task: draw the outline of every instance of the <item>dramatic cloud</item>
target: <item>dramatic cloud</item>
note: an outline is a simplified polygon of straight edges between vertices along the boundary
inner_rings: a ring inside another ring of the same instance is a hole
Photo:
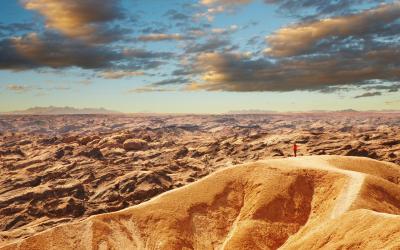
[[[113,61],[121,60],[122,56],[115,52],[104,47],[92,46],[86,45],[78,41],[66,39],[54,34],[46,34],[41,36],[35,33],[24,36],[5,39],[0,41],[0,69],[20,70],[44,67],[59,68],[63,68],[75,66],[86,69],[93,69],[111,66]]]
[[[197,4],[178,4],[171,9],[164,10],[160,16],[147,15],[154,3],[138,4],[124,2],[123,6],[131,6],[122,10],[122,0],[20,0],[24,8],[37,12],[43,17],[44,27],[42,22],[33,23],[0,23],[0,69],[15,70],[42,70],[72,68],[86,69],[90,73],[77,71],[73,73],[108,79],[117,79],[138,77],[149,85],[133,90],[137,92],[176,90],[241,91],[290,91],[299,90],[329,93],[351,89],[364,90],[364,94],[397,92],[400,88],[400,49],[399,45],[400,15],[400,2],[369,0],[261,0],[262,4],[249,5],[246,11],[261,7],[277,9],[281,12],[267,20],[252,20],[252,16],[244,17],[237,7],[254,2],[254,0],[196,0]],[[287,26],[271,32],[270,26],[254,25],[254,21],[274,22]],[[228,11],[239,18],[217,19],[215,23],[211,22],[216,14]],[[170,78],[154,82],[153,76]],[[292,18],[286,20],[286,14]]]
[[[304,23],[295,25],[281,29],[266,38],[270,47],[265,51],[269,55],[279,57],[293,56],[308,53],[321,40],[330,38],[363,37],[370,34],[378,34],[382,32],[387,28],[389,24],[400,18],[400,3],[381,5],[375,9],[368,10],[360,13],[347,16],[325,19],[308,23]]]
[[[150,34],[139,36],[138,39],[139,41],[148,42],[154,42],[170,40],[183,40],[187,39],[186,37],[180,34],[168,34],[160,33],[158,34]]]
[[[357,99],[360,98],[364,98],[369,97],[380,96],[383,94],[380,92],[368,92],[364,93],[360,95],[353,97]]]
[[[321,91],[332,86],[345,85],[358,85],[367,84],[372,79],[378,79],[384,82],[391,82],[400,80],[400,61],[397,59],[400,55],[400,49],[387,50],[383,49],[374,51],[364,51],[338,54],[334,57],[326,56],[297,59],[287,59],[276,62],[264,58],[258,59],[252,59],[250,54],[236,53],[204,53],[199,56],[193,66],[196,71],[200,73],[201,79],[198,83],[188,86],[189,90],[233,91],[291,91],[298,90]],[[387,55],[391,52],[391,56]]]
[[[37,0],[22,0],[21,2],[26,9],[38,11],[39,13],[45,17],[46,25],[49,28],[57,30],[70,37],[82,39],[88,41],[97,41],[110,40],[106,37],[112,36],[114,38],[118,30],[114,30],[109,28],[106,23],[122,18],[123,14],[121,9],[119,0],[109,0],[105,1],[91,0]]]

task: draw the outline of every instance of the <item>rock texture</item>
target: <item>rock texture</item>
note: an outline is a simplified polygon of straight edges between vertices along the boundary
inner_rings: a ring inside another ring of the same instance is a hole
[[[400,166],[364,158],[336,156],[315,156],[297,158],[270,160],[236,166],[219,171],[197,182],[166,193],[148,202],[117,212],[94,216],[77,223],[63,225],[18,242],[0,248],[1,250],[28,249],[278,249],[400,249]]]
[[[201,116],[188,115],[182,116],[78,115],[30,116],[0,116],[0,246],[18,239],[22,239],[55,226],[84,219],[90,216],[116,211],[141,203],[169,190],[183,186],[202,178],[219,169],[242,163],[271,158],[282,158],[291,156],[292,143],[296,141],[299,147],[299,155],[337,155],[362,156],[400,164],[400,114],[350,113],[321,113],[316,114],[235,115]],[[140,142],[136,148],[127,148],[128,142]]]

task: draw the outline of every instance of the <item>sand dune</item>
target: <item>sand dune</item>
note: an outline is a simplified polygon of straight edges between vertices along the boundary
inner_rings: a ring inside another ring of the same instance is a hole
[[[201,180],[178,189],[167,192],[147,202],[117,212],[93,216],[76,223],[63,225],[43,232],[26,239],[0,248],[4,250],[13,249],[278,249],[400,249],[400,167],[394,164],[381,162],[365,158],[336,156],[316,156],[282,159],[275,159],[240,165],[218,171]]]

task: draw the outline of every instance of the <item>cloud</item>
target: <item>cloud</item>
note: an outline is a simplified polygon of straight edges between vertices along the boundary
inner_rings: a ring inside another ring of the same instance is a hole
[[[170,19],[176,21],[186,21],[190,19],[191,17],[187,15],[177,11],[178,10],[170,9],[164,14]]]
[[[158,52],[150,51],[142,49],[125,49],[123,52],[123,53],[125,57],[134,58],[146,59],[155,58],[159,58],[166,59],[170,58],[174,56],[174,53],[168,52]]]
[[[367,35],[376,35],[388,28],[388,24],[393,22],[400,18],[400,3],[387,4],[356,14],[319,20],[317,21],[302,23],[280,29],[265,39],[270,47],[266,50],[266,54],[277,57],[295,56],[308,53],[316,46],[318,42],[324,39],[335,38],[358,37],[364,37]]]
[[[154,34],[150,34],[139,36],[138,39],[139,41],[148,42],[154,42],[172,40],[183,40],[187,39],[186,37],[180,34],[170,34],[160,33],[156,33]]]
[[[287,14],[291,16],[296,16],[300,17],[303,16],[308,17],[312,17],[324,15],[328,15],[347,14],[354,11],[354,6],[359,6],[365,4],[378,3],[384,1],[376,0],[264,0],[265,3],[270,4],[274,4],[279,6],[279,12]]]
[[[38,12],[45,17],[46,27],[52,29],[56,30],[70,37],[93,42],[110,41],[108,37],[115,37],[115,33],[119,33],[118,30],[111,29],[105,24],[124,17],[119,0],[109,0],[105,1],[91,0],[61,0],[21,0],[24,7],[29,10],[33,10]]]
[[[207,52],[214,51],[220,48],[225,47],[230,45],[230,41],[225,39],[215,38],[211,38],[204,43],[198,44],[197,43],[191,44],[188,45],[185,50],[186,53],[190,53]]]
[[[277,5],[280,13],[286,14],[290,16],[301,17],[314,17],[322,15],[343,14],[349,13],[354,11],[354,6],[359,6],[365,4],[378,3],[383,1],[375,0],[264,0],[265,4],[270,4]],[[226,7],[223,9],[229,9],[238,6],[248,4],[255,0],[199,0],[200,3],[206,6],[213,6]]]
[[[365,86],[364,89],[369,91],[372,90],[386,91],[390,93],[392,93],[400,91],[400,83],[393,83],[395,84],[385,85],[386,84],[373,85]]]
[[[217,14],[228,12],[233,13],[238,6],[246,4],[251,2],[254,0],[203,0],[199,2],[206,8],[199,12],[193,16],[197,19],[204,19],[204,18],[210,22],[212,22]]]
[[[292,91],[297,90],[318,91],[322,91],[327,88],[350,85],[355,86],[367,84],[371,79],[378,79],[388,84],[396,82],[400,79],[400,61],[397,59],[400,55],[400,49],[383,49],[372,51],[365,51],[342,53],[334,55],[293,59],[271,60],[264,58],[253,59],[250,53],[203,53],[199,55],[193,64],[193,70],[199,73],[201,80],[186,87],[190,90],[227,91],[245,92],[250,91]]]
[[[212,33],[220,35],[225,35],[233,33],[237,31],[238,30],[238,26],[236,25],[231,25],[230,27],[226,28],[215,28],[211,30]]]
[[[235,5],[246,4],[251,2],[254,0],[200,0],[201,4],[206,5]]]
[[[127,92],[132,93],[136,93],[157,92],[164,92],[177,91],[182,89],[181,86],[177,87],[177,85],[182,85],[191,82],[191,80],[187,78],[180,77],[176,77],[176,78],[167,79],[152,83],[147,85],[132,89]]]
[[[117,79],[133,77],[139,76],[143,76],[145,73],[141,71],[128,71],[118,70],[114,71],[110,70],[111,71],[104,71],[99,73],[99,76],[106,79]]]
[[[189,28],[188,28],[186,32],[191,36],[197,38],[207,35],[207,33],[205,29],[197,27],[191,27]]]
[[[380,92],[368,92],[364,93],[360,95],[353,97],[357,99],[359,98],[363,98],[376,96],[380,96],[383,94]]]
[[[8,24],[0,23],[0,34],[3,33],[5,34],[3,35],[14,35],[21,32],[28,31],[33,31],[35,27],[36,26],[32,23],[10,23]]]
[[[10,91],[18,93],[22,93],[30,91],[32,88],[28,86],[24,85],[14,84],[10,84],[6,86],[6,89]]]
[[[188,83],[190,80],[186,78],[179,77],[179,78],[166,79],[161,81],[155,82],[150,85],[154,86],[163,86],[168,85],[181,84]]]
[[[47,33],[40,35],[35,33],[31,33],[26,36],[16,37],[8,39],[0,40],[0,69],[23,70],[43,67],[58,68],[63,68],[76,66],[85,69],[94,69],[107,67],[111,66],[113,61],[123,60],[122,56],[116,52],[106,47],[87,45],[78,41],[67,39],[56,34]]]
[[[168,92],[176,90],[174,89],[170,89],[162,87],[155,87],[150,85],[148,86],[144,86],[136,88],[129,90],[128,89],[128,93],[140,93],[157,92]]]

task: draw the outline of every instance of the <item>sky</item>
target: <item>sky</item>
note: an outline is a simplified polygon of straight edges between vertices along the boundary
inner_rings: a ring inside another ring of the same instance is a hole
[[[1,0],[0,5],[0,112],[19,110],[37,106],[70,106],[80,108],[104,108],[125,112],[192,113],[220,113],[241,110],[297,111],[354,109],[359,110],[400,109],[400,1],[352,0],[101,0]]]

